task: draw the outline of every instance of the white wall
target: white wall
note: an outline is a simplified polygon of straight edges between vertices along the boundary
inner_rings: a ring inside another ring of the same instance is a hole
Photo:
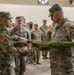
[[[13,17],[14,18],[16,17],[17,16],[24,16],[26,18],[26,22],[33,21],[35,23],[39,23],[37,24],[42,25],[42,21],[43,19],[47,19],[47,24],[50,25],[51,25],[52,21],[51,20],[48,16],[49,14],[48,9],[49,11],[49,6],[34,6],[20,5],[10,5],[4,4],[0,4],[0,11],[9,11]],[[67,7],[68,8],[64,7],[63,8],[65,16],[71,20],[72,22],[74,19],[74,8],[69,7],[71,8]],[[13,22],[14,22],[14,20],[13,18]]]

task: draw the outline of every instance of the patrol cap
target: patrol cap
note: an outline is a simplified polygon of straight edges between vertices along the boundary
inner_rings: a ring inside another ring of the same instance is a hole
[[[30,25],[33,25],[33,22],[29,22]]]
[[[48,21],[44,19],[43,22],[47,22]]]
[[[21,16],[22,19],[25,19],[24,16]]]
[[[37,27],[38,25],[39,24],[35,24],[33,25]]]
[[[22,20],[22,16],[18,16],[17,15],[16,20]]]
[[[50,13],[49,18],[55,11],[62,10],[61,6],[57,5],[59,4],[54,4],[49,10]]]
[[[11,19],[12,18],[10,12],[0,12],[0,18],[4,18],[5,17],[9,19]]]

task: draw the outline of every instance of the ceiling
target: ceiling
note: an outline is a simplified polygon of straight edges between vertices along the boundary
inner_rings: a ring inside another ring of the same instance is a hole
[[[25,5],[35,5],[39,6],[41,4],[38,4],[38,0],[0,0],[0,4],[12,4]],[[49,0],[49,4],[44,6],[51,6],[56,3],[60,4],[61,6],[68,7],[74,7],[74,5],[70,4],[70,0]]]

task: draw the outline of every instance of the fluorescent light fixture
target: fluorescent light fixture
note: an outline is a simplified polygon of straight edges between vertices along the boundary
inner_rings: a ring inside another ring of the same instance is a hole
[[[49,0],[38,0],[38,4],[42,4],[45,5],[43,4],[48,4]]]

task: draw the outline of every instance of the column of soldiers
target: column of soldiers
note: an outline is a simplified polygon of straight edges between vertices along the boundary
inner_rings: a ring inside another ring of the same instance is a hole
[[[39,64],[41,64],[40,59],[41,54],[39,53],[41,53],[40,49],[34,46],[33,45],[31,49],[31,44],[29,44],[25,41],[22,45],[24,46],[20,46],[14,47],[15,45],[13,42],[13,41],[18,43],[20,41],[20,37],[25,38],[29,40],[41,40],[39,41],[43,40],[46,40],[46,36],[45,34],[47,29],[47,26],[44,26],[46,30],[44,30],[45,32],[44,32],[39,29],[39,25],[38,24],[34,24],[34,30],[33,28],[33,24],[31,21],[28,26],[30,27],[28,28],[27,29],[25,22],[25,18],[22,16],[17,16],[15,19],[15,23],[12,28],[10,25],[12,25],[11,22],[12,22],[11,19],[12,18],[9,12],[0,12],[0,54],[1,52],[0,61],[0,75],[23,75],[25,74],[26,66],[26,61],[28,60],[29,56],[29,52],[31,52],[30,57],[33,62],[34,65]],[[42,21],[46,24],[46,20]],[[15,65],[13,65],[11,64],[15,63]]]
[[[25,65],[25,56],[23,53],[25,53],[25,50],[27,50],[27,47],[22,47],[17,48],[19,47],[14,47],[14,44],[12,39],[17,39],[15,38],[20,39],[16,36],[22,37],[26,37],[28,40],[27,33],[26,35],[27,31],[25,33],[25,29],[22,23],[23,22],[22,19],[20,18],[16,18],[17,24],[13,29],[9,31],[8,28],[11,23],[11,16],[9,12],[0,12],[0,75],[15,75],[15,72],[13,64],[14,61],[15,63],[14,58],[18,59],[16,60],[17,64],[14,66],[18,66],[20,69],[19,73],[17,74],[20,75],[24,75],[25,67],[24,69]],[[54,30],[50,33],[52,33],[50,37],[51,37],[51,41],[52,43],[57,42],[72,42],[73,39],[74,41],[74,23],[69,20],[68,19],[64,17],[64,15],[62,7],[57,4],[55,4],[49,9],[50,15],[48,16],[52,18],[51,19],[54,23],[58,23],[57,24],[53,29]],[[74,75],[74,49],[71,47],[61,47],[59,48],[51,48],[49,53],[50,57],[51,73],[51,75]],[[37,26],[39,25],[35,24],[34,27],[36,28],[34,32],[32,32],[32,39],[42,40],[41,33],[46,37],[45,35],[46,31],[45,32],[46,26],[43,25],[43,29],[41,26],[41,28],[45,31],[41,32],[37,29]],[[33,52],[35,56],[33,57],[37,56],[36,61],[34,57],[34,61],[37,62],[37,64],[40,64],[39,60],[40,52],[37,47],[33,50],[35,52]],[[39,54],[35,55],[36,51]],[[46,58],[46,57],[43,53],[44,58]],[[50,32],[49,34],[47,33],[49,38],[49,36]],[[24,45],[28,46],[26,44],[26,43]],[[21,19],[21,20],[17,20],[20,19]],[[42,39],[45,40],[47,39]],[[24,56],[20,56],[23,55],[24,55]],[[11,36],[10,34],[11,32]],[[38,36],[39,35],[41,36]]]

